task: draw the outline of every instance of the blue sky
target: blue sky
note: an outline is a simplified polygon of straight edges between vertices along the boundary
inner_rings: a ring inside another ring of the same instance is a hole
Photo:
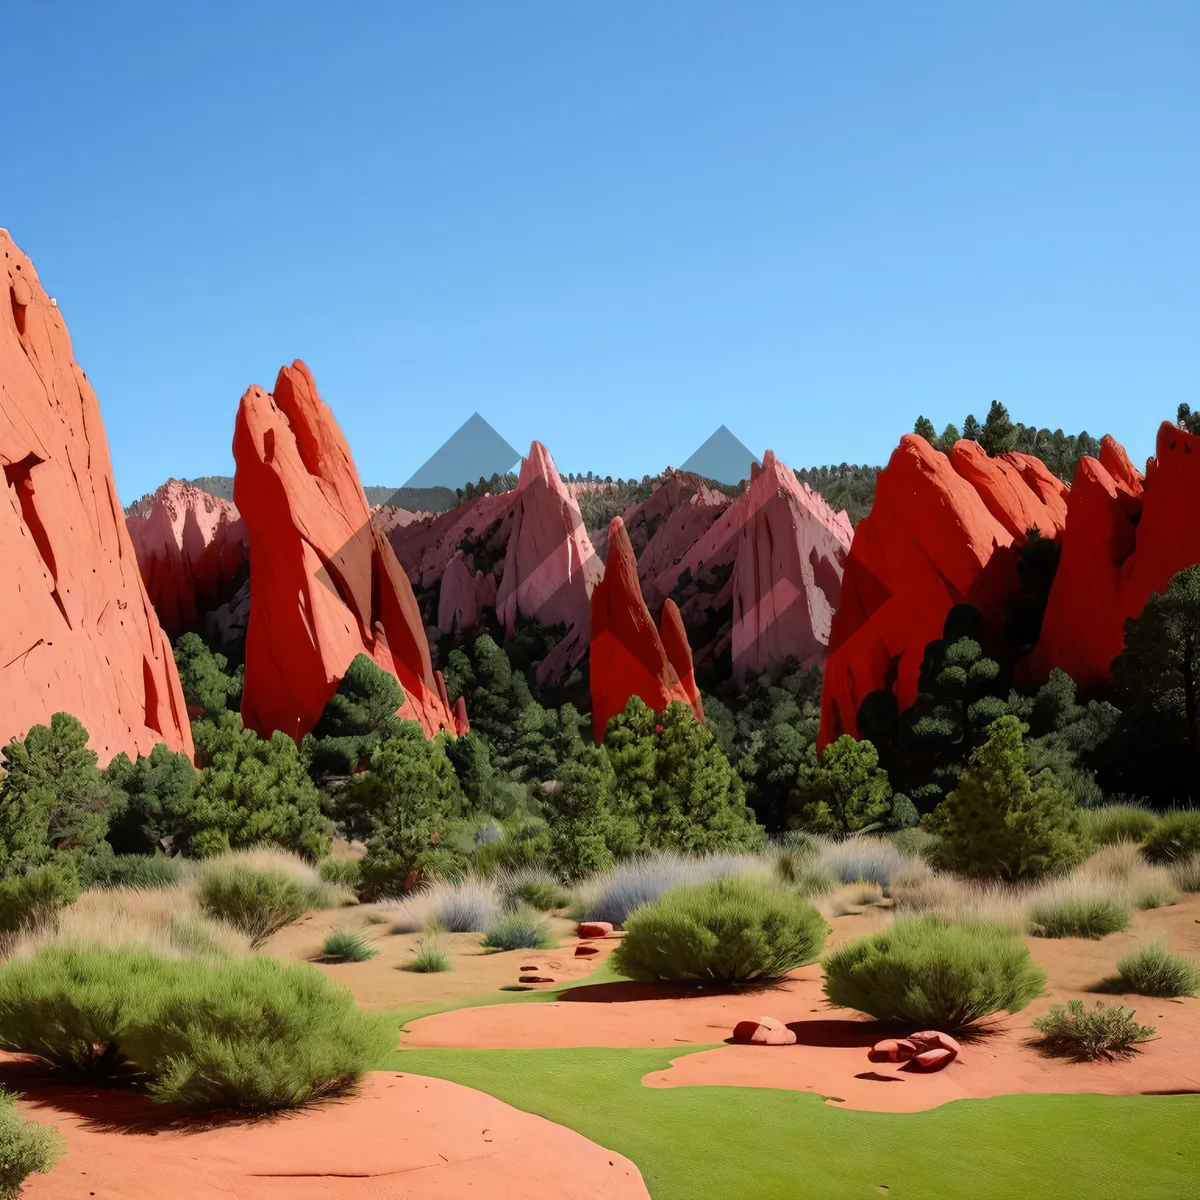
[[[6,6],[0,216],[58,300],[103,408],[121,496],[128,501],[170,476],[228,473],[235,405],[250,383],[270,385],[281,362],[305,358],[349,438],[365,484],[399,484],[475,409],[517,447],[542,439],[563,469],[639,476],[685,458],[723,421],[757,453],[770,446],[791,465],[884,460],[920,411],[940,426],[1002,398],[1016,420],[1119,436],[1140,460],[1179,401],[1200,402],[1200,6],[1191,0],[771,2],[457,0],[453,3],[39,3]]]

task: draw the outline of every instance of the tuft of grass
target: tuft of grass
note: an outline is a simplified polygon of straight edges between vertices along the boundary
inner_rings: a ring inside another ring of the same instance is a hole
[[[904,876],[911,879],[928,874],[929,869],[923,858],[918,854],[904,852],[893,839],[883,836],[857,835],[837,842],[822,838],[815,839],[818,844],[817,867],[833,875],[841,884],[873,883],[886,889],[897,876]]]
[[[1143,805],[1132,803],[1117,803],[1094,808],[1080,808],[1079,815],[1084,831],[1095,843],[1101,846],[1124,842],[1139,844],[1158,824],[1158,815]]]
[[[84,856],[80,861],[80,878],[85,888],[107,888],[126,887],[144,889],[167,888],[183,883],[187,873],[187,865],[184,859],[157,855],[128,854],[124,855],[102,855]]]
[[[612,958],[615,970],[636,980],[695,980],[704,983],[749,983],[778,979],[790,970],[815,960],[829,931],[823,917],[793,891],[773,880],[733,877],[676,887],[631,914],[625,935]]]
[[[281,929],[297,920],[314,905],[313,895],[288,875],[274,868],[263,869],[226,861],[214,861],[201,867],[198,888],[198,898],[205,913],[211,917],[226,921],[249,936],[251,947],[256,948]]]
[[[1171,863],[1168,869],[1171,873],[1172,881],[1179,890],[1188,893],[1195,893],[1200,892],[1200,852],[1196,852]]]
[[[503,899],[495,880],[468,875],[459,880],[433,879],[395,904],[381,906],[379,910],[389,916],[395,933],[412,933],[434,924],[449,932],[483,932],[500,913]]]
[[[1071,878],[1101,894],[1117,896],[1130,906],[1141,910],[1173,904],[1178,898],[1178,888],[1171,870],[1164,866],[1148,864],[1135,843],[1121,842],[1105,846],[1078,867]]]
[[[23,1120],[14,1103],[21,1096],[0,1085],[0,1200],[19,1200],[25,1179],[32,1173],[47,1174],[66,1148],[64,1139],[55,1127]]]
[[[548,920],[543,914],[526,906],[522,906],[513,911],[501,914],[486,929],[482,944],[485,948],[505,950],[549,948],[554,944]]]
[[[1142,995],[1169,998],[1196,995],[1200,988],[1200,965],[1193,959],[1171,954],[1161,939],[1120,959],[1117,965],[1120,980],[1132,991]]]
[[[566,905],[568,898],[558,880],[546,867],[527,866],[522,868],[497,871],[493,877],[500,892],[502,904],[505,910],[510,911],[523,904],[542,912],[551,912]]]
[[[375,957],[380,953],[361,931],[347,928],[335,928],[328,933],[322,944],[321,955],[324,959],[340,962],[363,962]]]
[[[328,856],[317,863],[317,872],[320,880],[328,884],[350,889],[356,888],[361,881],[360,859]]]
[[[1027,893],[1024,889],[976,880],[965,880],[955,876],[936,873],[916,880],[898,877],[889,888],[896,912],[908,915],[927,915],[949,922],[965,919],[985,920],[1013,935],[1024,935],[1027,928]]]
[[[417,954],[413,961],[405,965],[405,969],[418,973],[438,973],[451,969],[451,960],[442,935],[443,931],[435,924],[428,928],[424,937],[420,940]]]
[[[1054,1005],[1047,1015],[1033,1022],[1041,1036],[1034,1041],[1045,1053],[1078,1061],[1092,1061],[1127,1056],[1153,1037],[1156,1031],[1154,1027],[1141,1025],[1134,1021],[1135,1011],[1119,1006],[1098,1002],[1094,1008],[1088,1009],[1081,1000],[1072,1000],[1063,1005]]]
[[[1129,906],[1117,898],[1098,895],[1055,895],[1050,894],[1036,900],[1030,910],[1031,930],[1035,935],[1050,938],[1078,937],[1096,940],[1127,928],[1132,916]]]
[[[1017,1012],[1043,991],[1047,973],[1032,960],[1027,947],[1002,924],[981,919],[953,922],[929,915],[899,917],[884,930],[845,942],[824,958],[825,993],[833,1006],[856,1009],[880,1020],[918,1028],[958,1029],[998,1011]]]
[[[1148,862],[1164,865],[1172,864],[1190,857],[1200,850],[1200,810],[1179,810],[1163,815],[1157,825],[1146,837],[1142,845],[1142,852]]]

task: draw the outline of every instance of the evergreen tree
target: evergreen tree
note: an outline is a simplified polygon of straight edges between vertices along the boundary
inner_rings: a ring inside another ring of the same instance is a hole
[[[405,700],[403,688],[395,676],[381,668],[367,654],[359,654],[352,661],[313,731],[310,749],[314,770],[318,774],[348,775],[366,763],[382,740],[394,734],[403,722],[398,713]]]
[[[1031,777],[1027,770],[1023,734],[1026,727],[1013,715],[1005,715],[989,726],[986,741],[973,751],[957,785],[928,820],[929,829],[940,835],[936,865],[962,873],[1012,881],[1037,875],[1083,860],[1092,848],[1080,824],[1077,805],[1048,769]]]
[[[556,780],[544,790],[543,809],[550,825],[551,857],[556,869],[570,879],[579,879],[612,867],[615,849],[619,852],[636,843],[636,832],[627,820],[623,829],[613,810],[614,773],[603,748],[584,746],[578,754],[560,767]]]
[[[977,440],[990,457],[1016,449],[1018,436],[1018,431],[1011,421],[1006,407],[1000,401],[993,401],[986,419]]]
[[[934,444],[936,448],[948,455],[956,442],[960,439],[960,434],[956,426],[951,423],[947,425],[940,436]]]
[[[913,432],[918,436],[922,437],[932,445],[936,443],[937,436],[935,428],[931,420],[924,416],[919,416],[915,422]]]
[[[1200,412],[1193,413],[1188,402],[1178,404],[1176,423],[1187,432],[1194,434],[1200,434]]]
[[[190,806],[201,777],[186,754],[171,751],[166,745],[160,743],[154,746],[149,756],[140,757],[134,762],[124,753],[118,754],[105,770],[106,779],[125,797],[125,802],[112,818],[107,836],[108,842],[117,853],[153,853],[166,849],[180,817]]]
[[[849,735],[842,735],[819,755],[811,744],[798,772],[792,798],[791,827],[846,835],[885,820],[892,810],[892,789],[886,772],[879,768],[879,758],[874,746],[867,740],[860,741]]]
[[[980,425],[976,418],[973,414],[968,414],[964,421],[962,432],[962,438],[969,441],[978,441],[980,436]]]
[[[97,767],[98,755],[88,748],[88,732],[74,716],[60,712],[52,715],[50,726],[34,725],[24,739],[12,739],[3,750],[3,778],[0,782],[0,875],[20,874],[51,859],[56,851],[92,851],[105,837],[112,807],[119,807],[124,798]]]
[[[234,672],[229,671],[227,656],[211,651],[196,633],[185,633],[178,638],[174,647],[174,655],[185,700],[194,717],[215,719],[228,710],[240,707],[244,670],[241,666]]]

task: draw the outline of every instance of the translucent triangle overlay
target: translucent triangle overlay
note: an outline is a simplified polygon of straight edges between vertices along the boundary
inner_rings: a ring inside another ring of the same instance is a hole
[[[682,465],[680,469],[729,486],[735,486],[741,481],[749,478],[751,464],[761,465],[760,461],[725,425],[721,425]]]
[[[404,484],[404,488],[426,488],[441,487],[455,489],[480,478],[489,479],[495,474],[506,474],[519,463],[521,456],[477,411],[429,457],[426,461]]]

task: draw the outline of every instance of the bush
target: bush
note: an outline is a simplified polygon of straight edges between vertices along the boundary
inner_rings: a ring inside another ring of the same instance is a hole
[[[439,973],[451,969],[450,957],[439,934],[431,932],[422,938],[415,959],[404,968],[417,973]]]
[[[844,734],[818,755],[814,744],[810,744],[799,766],[795,785],[789,798],[789,822],[796,828],[828,831],[844,835],[885,820],[893,811],[892,790],[886,771],[879,768],[878,752],[870,741]]]
[[[487,927],[482,943],[485,948],[505,950],[549,948],[554,944],[548,920],[543,914],[526,906],[521,906],[514,911],[502,914]]]
[[[14,1105],[19,1096],[0,1086],[0,1200],[19,1200],[24,1180],[32,1173],[46,1174],[65,1151],[65,1144],[59,1131],[52,1126],[25,1121]]]
[[[978,919],[959,924],[931,915],[898,917],[887,929],[843,943],[824,958],[825,992],[832,1005],[862,1011],[880,1020],[917,1028],[958,1029],[997,1011],[1017,1012],[1040,994],[1047,974],[1031,959],[1028,949],[999,923]]]
[[[83,856],[78,864],[81,881],[86,888],[108,889],[122,887],[145,889],[165,888],[179,884],[186,870],[183,860],[162,855],[136,854],[99,854]]]
[[[311,967],[265,958],[202,960],[177,964],[156,996],[147,996],[136,1019],[121,1032],[120,1042],[129,1059],[152,1077],[147,1091],[154,1101],[189,1108],[220,1108],[256,1112],[293,1108],[346,1088],[395,1046],[395,1030],[387,1018],[358,1011],[349,990],[336,986]]]
[[[202,908],[210,916],[227,921],[250,936],[252,947],[258,947],[271,936],[319,904],[319,899],[281,871],[274,869],[257,869],[226,861],[206,867],[200,875],[198,894]]]
[[[903,852],[891,838],[861,836],[846,839],[840,842],[820,842],[819,866],[829,872],[841,883],[871,882],[886,888],[895,876],[911,877],[927,873],[926,863],[920,857]]]
[[[1128,906],[1116,898],[1098,895],[1053,895],[1035,901],[1029,912],[1034,935],[1049,938],[1078,937],[1096,940],[1127,928],[1132,915]]]
[[[627,933],[612,957],[616,970],[636,980],[697,980],[707,983],[745,983],[777,979],[792,969],[812,961],[820,951],[828,930],[824,920],[811,906],[779,884],[743,878],[727,878],[673,888],[657,900],[634,911],[627,920]]]
[[[1138,1025],[1134,1020],[1135,1011],[1098,1002],[1094,1009],[1087,1009],[1081,1000],[1072,1000],[1063,1005],[1054,1005],[1046,1016],[1033,1021],[1042,1036],[1034,1041],[1046,1053],[1079,1061],[1091,1061],[1102,1058],[1109,1059],[1130,1054],[1155,1035],[1154,1027]]]
[[[376,957],[379,952],[361,931],[339,928],[330,931],[324,940],[321,953],[324,959],[339,962],[362,962]]]
[[[1171,863],[1170,870],[1174,884],[1181,891],[1192,893],[1200,892],[1200,853],[1194,853]]]
[[[398,904],[385,910],[392,915],[392,932],[407,933],[434,926],[450,932],[484,932],[501,912],[501,898],[495,881],[468,876],[458,881],[434,880],[410,895]]]
[[[318,877],[326,883],[347,888],[356,888],[361,880],[361,868],[359,859],[349,858],[325,857],[317,864]]]
[[[1130,803],[1117,803],[1090,809],[1080,809],[1080,817],[1084,831],[1100,846],[1121,842],[1139,843],[1159,824],[1157,815],[1143,806]]]
[[[0,879],[0,934],[9,935],[43,926],[53,921],[60,909],[74,902],[80,894],[79,882],[74,861],[64,856],[58,856],[55,860],[22,874]]]
[[[563,889],[553,874],[544,868],[528,867],[518,871],[499,872],[494,878],[499,889],[504,907],[510,911],[523,904],[542,912],[551,912],[563,906],[568,901]]]
[[[1142,853],[1150,863],[1172,864],[1188,858],[1200,850],[1200,810],[1181,810],[1165,814],[1154,829],[1146,837],[1142,846]]]
[[[1142,995],[1157,997],[1195,996],[1200,989],[1200,965],[1193,959],[1170,954],[1163,941],[1159,940],[1120,959],[1117,965],[1120,979],[1132,991]]]

